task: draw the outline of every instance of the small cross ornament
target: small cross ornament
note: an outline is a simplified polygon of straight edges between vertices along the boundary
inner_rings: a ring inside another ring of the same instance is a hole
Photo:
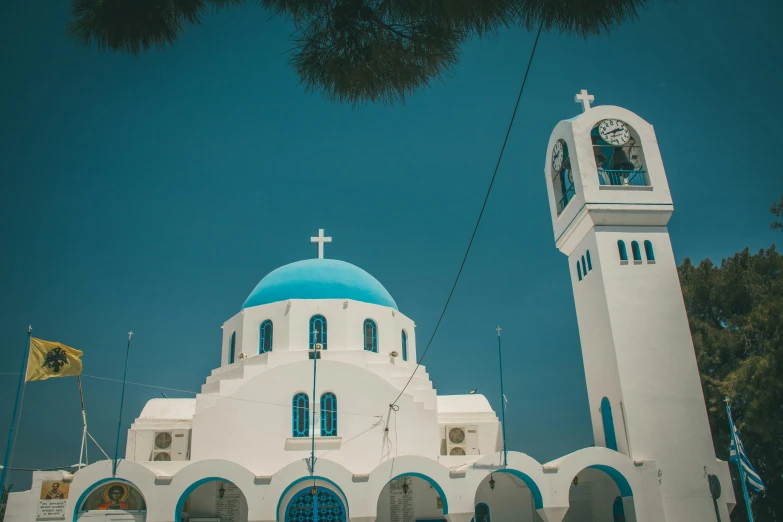
[[[318,259],[324,259],[324,243],[332,243],[332,237],[324,237],[324,229],[319,229],[319,235],[315,237],[310,238],[311,243],[318,243]]]
[[[581,103],[583,107],[583,112],[588,111],[591,107],[591,103],[595,99],[593,95],[588,94],[587,90],[583,89],[582,88],[581,92],[576,95],[574,99],[575,103]]]

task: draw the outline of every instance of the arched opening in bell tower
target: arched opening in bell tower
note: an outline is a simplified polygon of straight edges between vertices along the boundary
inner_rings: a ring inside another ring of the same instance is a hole
[[[552,151],[551,162],[551,179],[554,197],[556,204],[558,216],[563,211],[570,201],[575,195],[576,191],[569,152],[568,146],[564,140],[560,139],[555,144]]]
[[[649,178],[647,172],[643,149],[638,133],[628,124],[620,120],[611,118],[602,120],[595,125],[591,132],[591,138],[594,157],[598,174],[598,181],[600,185],[624,186],[649,186]]]

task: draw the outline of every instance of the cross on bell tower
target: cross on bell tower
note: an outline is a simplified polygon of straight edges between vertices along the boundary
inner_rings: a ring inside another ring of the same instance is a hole
[[[332,243],[332,237],[324,237],[324,229],[319,229],[319,235],[315,237],[310,238],[311,243],[318,243],[318,259],[324,259],[324,243]]]

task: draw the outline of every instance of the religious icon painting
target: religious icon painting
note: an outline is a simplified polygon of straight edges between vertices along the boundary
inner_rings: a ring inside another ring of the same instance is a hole
[[[81,507],[81,511],[106,510],[139,511],[146,510],[146,505],[143,497],[137,489],[128,483],[122,482],[110,482],[95,489],[87,498]]]
[[[70,484],[60,481],[42,481],[40,500],[62,500],[68,498]]]
[[[59,480],[52,480],[50,481],[43,481],[41,485],[40,498],[38,502],[37,519],[42,520],[64,519],[67,505],[70,484]]]

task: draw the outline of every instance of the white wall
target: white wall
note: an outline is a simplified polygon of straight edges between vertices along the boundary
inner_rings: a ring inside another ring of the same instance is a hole
[[[603,264],[603,256],[612,254],[603,252],[597,246],[595,231],[591,230],[569,257],[568,266],[571,277],[576,308],[594,438],[596,446],[606,446],[606,441],[600,408],[603,397],[607,397],[611,403],[618,451],[629,455],[622,412],[623,400],[613,336],[613,324],[610,317],[604,281]],[[581,265],[582,256],[586,256],[586,251],[590,252],[592,269],[579,280],[577,269],[577,262]]]
[[[386,355],[396,350],[402,360],[401,333],[404,328],[408,336],[407,347],[408,361],[416,362],[415,325],[413,321],[392,308],[353,300],[333,299],[310,300],[304,299],[294,299],[275,303],[246,308],[223,324],[222,364],[228,364],[229,343],[232,332],[237,332],[236,357],[242,352],[252,356],[258,354],[260,331],[260,323],[269,318],[273,323],[273,351],[305,351],[309,349],[309,319],[318,313],[327,319],[327,350],[363,350],[364,321],[369,318],[376,322],[378,335],[378,353]]]
[[[310,396],[311,414],[313,405],[312,395],[313,363],[302,353],[302,360],[271,368],[254,378],[247,380],[228,398],[219,398],[199,396],[192,438],[192,460],[222,459],[240,462],[259,475],[270,474],[287,464],[310,456],[310,438],[292,440],[292,399],[295,393],[303,392]],[[437,458],[439,447],[436,410],[425,409],[424,404],[416,401],[407,392],[398,401],[399,411],[390,414],[388,405],[399,395],[399,390],[384,379],[357,365],[331,360],[331,350],[318,361],[315,409],[320,412],[320,396],[327,391],[336,393],[338,405],[338,436],[340,440],[337,450],[328,438],[321,439],[319,429],[320,415],[316,414],[317,457],[329,452],[329,458],[356,473],[369,473],[381,460],[401,455],[419,455]],[[381,355],[359,353],[360,357],[384,357]],[[383,429],[388,420],[389,432]]]
[[[664,227],[601,227],[596,230],[604,275],[620,379],[624,397],[632,455],[635,460],[656,459],[662,475],[661,491],[668,519],[715,517],[704,470],[715,474],[716,460],[695,355],[668,232]],[[617,239],[625,241],[629,254],[630,263],[621,265],[617,251]],[[651,240],[655,253],[655,263],[647,263],[643,247],[644,240]],[[631,243],[634,239],[641,246],[643,262],[637,264],[632,260]]]

